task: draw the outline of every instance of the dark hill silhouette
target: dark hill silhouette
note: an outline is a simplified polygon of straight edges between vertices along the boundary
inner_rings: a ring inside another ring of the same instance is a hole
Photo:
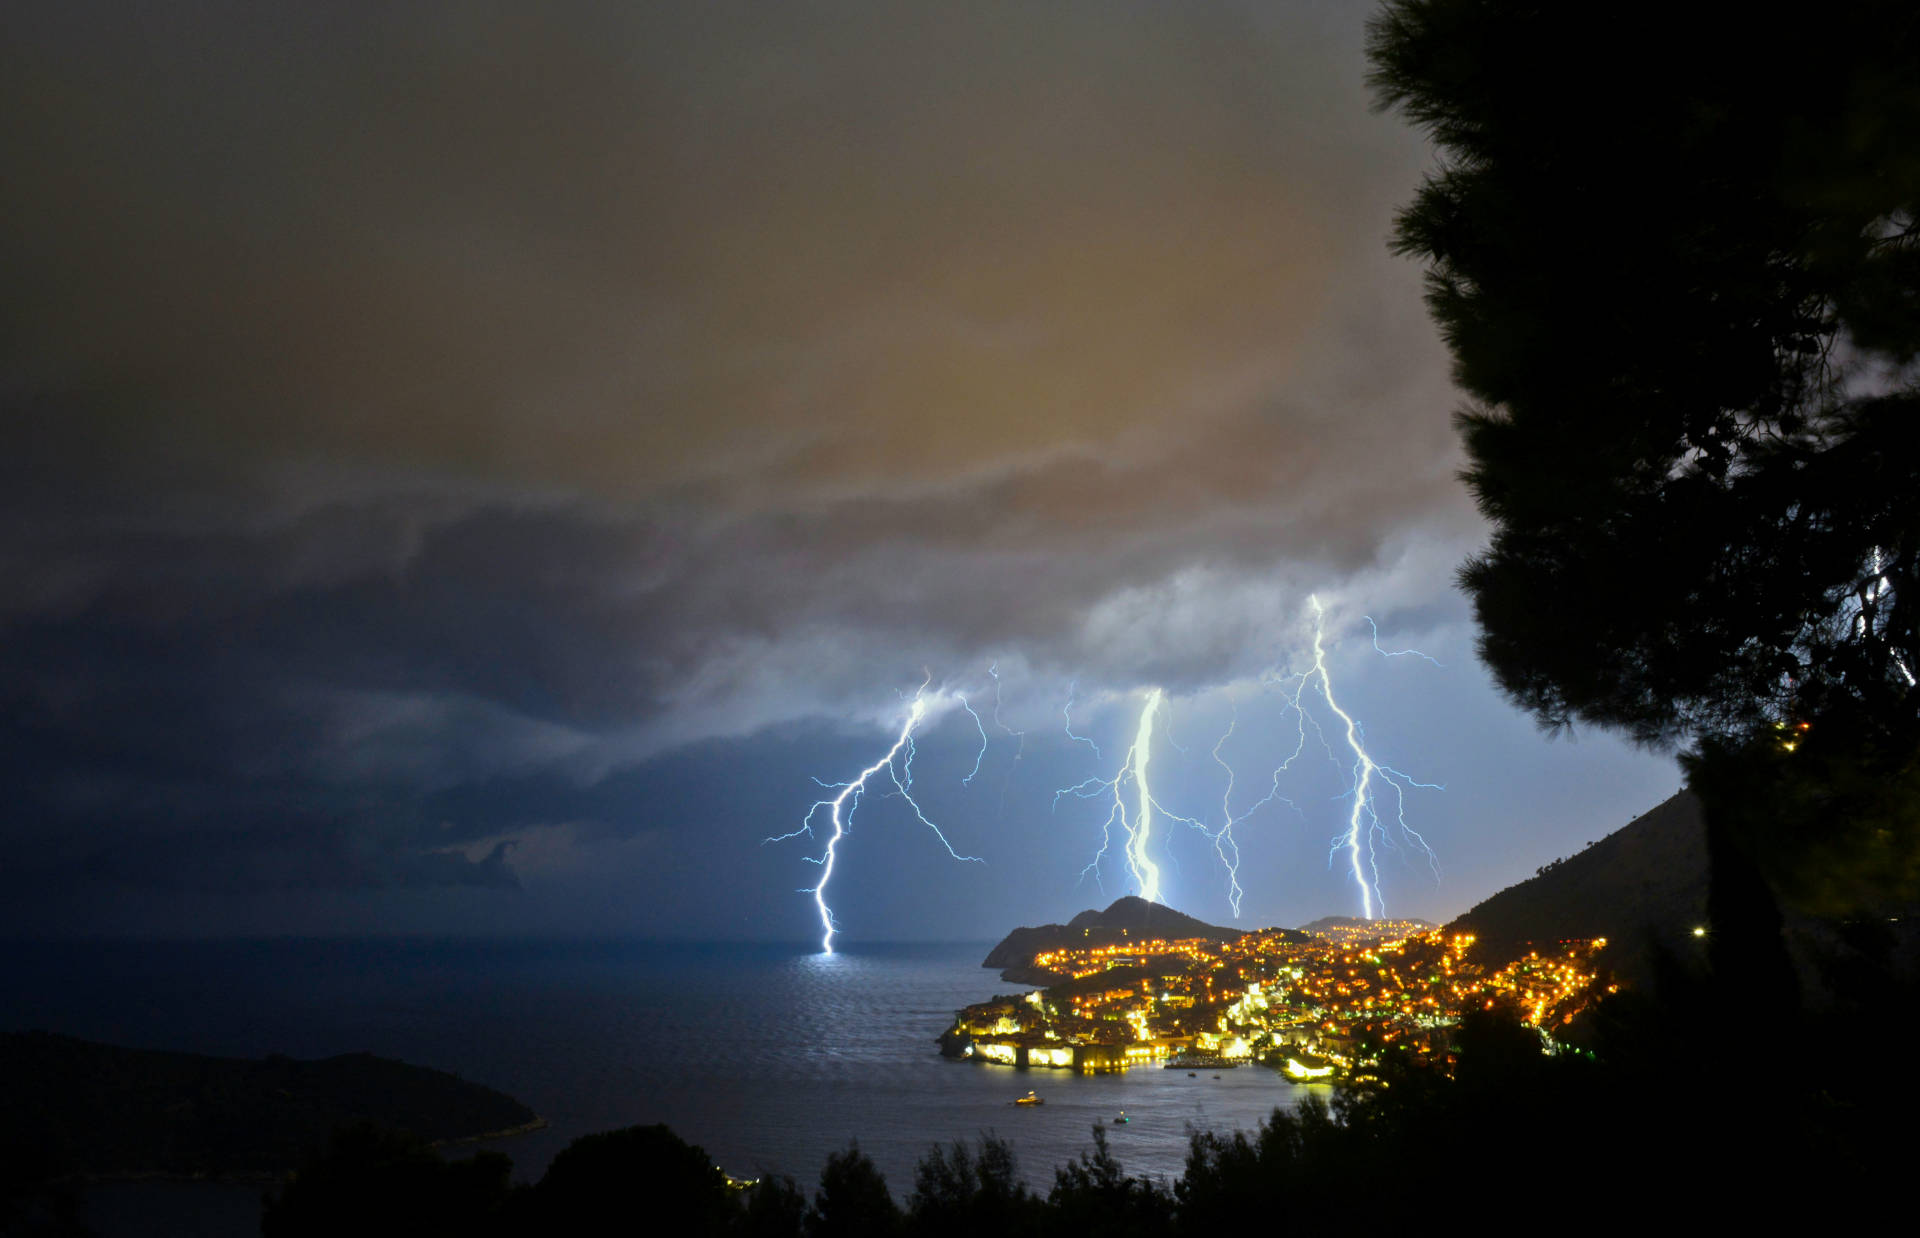
[[[1002,969],[1003,978],[1013,982],[1049,984],[1062,978],[1032,966],[1033,957],[1042,952],[1071,945],[1084,946],[1119,945],[1156,938],[1171,940],[1196,937],[1222,941],[1235,940],[1249,930],[1211,925],[1166,906],[1134,896],[1121,897],[1103,911],[1088,909],[1073,917],[1066,925],[1054,924],[1016,928],[989,953],[981,966]]]
[[[1476,957],[1495,967],[1525,954],[1532,946],[1575,937],[1606,937],[1610,943],[1603,958],[1619,975],[1634,980],[1648,979],[1653,949],[1683,950],[1693,927],[1706,923],[1707,859],[1701,805],[1691,793],[1683,791],[1577,854],[1544,866],[1536,876],[1492,895],[1447,926],[1448,931],[1468,931],[1477,937]]]
[[[1070,929],[1116,929],[1168,939],[1199,937],[1231,939],[1241,936],[1246,930],[1211,925],[1164,905],[1135,896],[1125,896],[1116,900],[1103,911],[1088,909],[1073,917],[1066,926]]]
[[[116,1047],[40,1032],[0,1034],[0,1147],[31,1162],[35,1179],[72,1175],[265,1175],[286,1172],[323,1147],[336,1129],[360,1122],[406,1131],[426,1141],[447,1141],[531,1127],[540,1121],[531,1109],[502,1093],[447,1073],[363,1053],[306,1061],[277,1056],[253,1060]]]

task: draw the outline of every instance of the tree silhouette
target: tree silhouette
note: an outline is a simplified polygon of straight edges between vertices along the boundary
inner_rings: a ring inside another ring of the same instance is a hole
[[[481,1235],[500,1231],[502,1210],[509,1204],[511,1161],[500,1153],[483,1151],[461,1160],[445,1161],[424,1142],[412,1136],[361,1124],[337,1130],[324,1153],[311,1157],[289,1183],[263,1200],[262,1233],[271,1238],[294,1238],[335,1234],[404,1235],[432,1232],[453,1232]]]
[[[588,1135],[574,1140],[556,1156],[533,1193],[531,1212],[548,1232],[572,1234],[626,1233],[661,1219],[670,1219],[675,1233],[692,1235],[726,1233],[739,1206],[724,1177],[704,1150],[681,1139],[664,1125],[655,1124]]]
[[[1118,1238],[1149,1238],[1172,1231],[1173,1197],[1146,1177],[1128,1177],[1109,1147],[1106,1127],[1096,1124],[1092,1128],[1094,1150],[1056,1170],[1055,1184],[1049,1196],[1052,1228],[1059,1234],[1107,1234]]]
[[[1920,872],[1920,612],[1908,604],[1920,565],[1920,211],[1920,10],[1892,0],[1839,0],[1808,22],[1756,22],[1722,6],[1630,1],[1604,9],[1493,0],[1387,0],[1370,25],[1371,82],[1380,106],[1397,109],[1433,136],[1442,160],[1398,219],[1395,248],[1427,263],[1427,299],[1471,403],[1456,416],[1471,461],[1464,477],[1494,529],[1491,545],[1460,572],[1481,627],[1480,653],[1508,694],[1548,727],[1596,723],[1652,745],[1694,744],[1691,769],[1715,827],[1809,900],[1844,905],[1913,891]],[[1757,799],[1723,794],[1735,782],[1764,788]]]
[[[1020,1180],[1014,1151],[1008,1142],[990,1133],[981,1135],[977,1150],[960,1141],[949,1148],[936,1144],[916,1166],[915,1187],[907,1208],[915,1233],[935,1238],[989,1233],[1006,1238],[1014,1238],[1037,1231],[1038,1203]]]
[[[804,1231],[808,1238],[884,1238],[904,1232],[904,1217],[889,1193],[883,1176],[854,1140],[845,1150],[830,1154],[824,1166],[812,1209],[806,1215]]]
[[[735,1232],[743,1238],[796,1238],[801,1233],[808,1206],[807,1196],[790,1176],[765,1174],[746,1190]]]

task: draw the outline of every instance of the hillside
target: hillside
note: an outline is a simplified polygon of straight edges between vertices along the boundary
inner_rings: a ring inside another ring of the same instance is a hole
[[[1526,953],[1530,945],[1574,937],[1607,937],[1606,962],[1625,977],[1644,980],[1654,945],[1682,949],[1693,927],[1706,921],[1707,863],[1704,828],[1698,799],[1683,791],[1577,854],[1544,867],[1538,875],[1493,895],[1447,926],[1449,931],[1471,931],[1478,939],[1480,957],[1497,966]]]
[[[1120,897],[1103,911],[1088,909],[1074,916],[1068,923],[1016,928],[989,953],[981,966],[1002,969],[1002,978],[1019,983],[1050,984],[1062,978],[1031,966],[1038,953],[1071,945],[1087,946],[1119,945],[1146,939],[1207,938],[1220,941],[1236,940],[1248,930],[1211,925],[1165,906],[1133,896]]]
[[[1430,922],[1415,918],[1380,919],[1370,920],[1364,918],[1339,915],[1331,915],[1322,917],[1300,927],[1299,931],[1313,935],[1329,936],[1338,935],[1356,936],[1372,934],[1379,935],[1378,925],[1390,925],[1400,931],[1424,931],[1439,927]]]
[[[30,1178],[54,1178],[69,1174],[186,1176],[272,1174],[291,1170],[341,1126],[362,1122],[403,1130],[432,1142],[527,1128],[540,1122],[534,1112],[505,1094],[447,1073],[363,1053],[306,1061],[275,1056],[253,1060],[123,1048],[39,1032],[0,1034],[0,1146],[14,1168]]]

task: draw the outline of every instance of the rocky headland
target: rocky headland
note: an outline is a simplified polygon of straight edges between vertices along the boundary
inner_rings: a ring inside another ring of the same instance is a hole
[[[1168,907],[1130,895],[1116,900],[1104,910],[1088,909],[1074,916],[1068,923],[1016,928],[991,950],[981,966],[1000,969],[1003,981],[1048,986],[1068,978],[1035,965],[1034,960],[1041,954],[1070,947],[1117,946],[1154,939],[1169,940],[1200,938],[1223,942],[1237,939],[1250,930],[1211,925]]]

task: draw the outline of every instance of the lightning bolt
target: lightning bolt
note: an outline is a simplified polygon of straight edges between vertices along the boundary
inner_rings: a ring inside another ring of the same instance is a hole
[[[1159,869],[1146,852],[1150,838],[1154,803],[1147,777],[1151,753],[1151,739],[1153,720],[1164,700],[1164,692],[1157,687],[1150,690],[1136,729],[1135,739],[1129,755],[1138,804],[1136,819],[1128,829],[1128,844],[1126,850],[1128,866],[1140,889],[1140,896],[1149,902],[1159,902]]]
[[[1244,893],[1237,878],[1241,855],[1234,829],[1275,801],[1300,814],[1296,801],[1281,793],[1282,779],[1306,751],[1310,732],[1330,761],[1350,769],[1349,787],[1341,798],[1351,800],[1346,829],[1333,839],[1329,862],[1342,852],[1359,888],[1366,917],[1373,919],[1380,907],[1378,849],[1400,847],[1424,856],[1438,879],[1438,862],[1426,840],[1405,821],[1405,790],[1411,788],[1443,789],[1420,781],[1375,760],[1365,747],[1364,728],[1337,701],[1326,659],[1323,609],[1316,596],[1309,596],[1315,615],[1312,666],[1298,672],[1269,671],[1260,678],[1263,684],[1280,688],[1286,716],[1294,718],[1295,742],[1291,751],[1273,767],[1265,793],[1241,812],[1234,811],[1233,798],[1238,785],[1236,771],[1222,751],[1237,731],[1237,713],[1215,744],[1211,756],[1225,773],[1221,827],[1209,832],[1227,875],[1229,904],[1238,919]],[[1318,717],[1316,699],[1326,702],[1351,762],[1338,755]],[[1415,656],[1439,666],[1438,661],[1416,649],[1389,651],[1379,645],[1377,625],[1368,617],[1374,649],[1384,657]],[[1394,800],[1391,813],[1383,817],[1380,799],[1389,793]]]
[[[880,759],[863,769],[854,779],[841,783],[815,782],[838,794],[812,803],[797,830],[763,840],[768,844],[804,835],[815,837],[815,820],[824,810],[831,831],[821,857],[804,857],[822,869],[818,884],[801,892],[813,895],[823,928],[822,953],[831,954],[837,927],[825,895],[834,870],[840,844],[850,831],[853,817],[870,780],[883,771],[920,823],[926,825],[955,860],[984,863],[979,857],[959,854],[936,824],[930,819],[912,795],[912,764],[915,754],[914,733],[929,711],[925,683],[917,690],[893,744]]]
[[[1003,721],[1001,715],[1001,684],[996,661],[989,666],[988,673],[993,682],[994,702],[992,715],[997,727],[1017,740],[1016,751],[1003,780],[996,816],[1003,816],[1007,794],[1014,773],[1023,757],[1026,731],[1013,729]]]
[[[1868,560],[1869,576],[1862,586],[1857,586],[1846,610],[1854,637],[1871,639],[1883,635],[1874,631],[1875,620],[1887,607],[1883,604],[1895,591],[1886,573],[1886,557],[1882,548],[1874,546]],[[1890,661],[1909,687],[1916,686],[1916,676],[1904,657],[1896,650],[1890,654]],[[1897,605],[1905,599],[1895,596],[1892,601]]]
[[[975,722],[981,741],[976,757],[976,762],[971,772],[962,779],[962,785],[970,786],[971,782],[978,774],[988,746],[988,737],[981,719],[976,711],[972,708],[963,694],[956,693],[956,698],[961,706]]]
[[[1216,852],[1228,872],[1228,899],[1234,918],[1239,918],[1243,892],[1237,880],[1240,855],[1237,843],[1231,834],[1236,821],[1230,805],[1236,778],[1233,768],[1220,754],[1220,749],[1233,734],[1237,726],[1237,710],[1227,729],[1213,747],[1211,755],[1227,774],[1227,781],[1222,796],[1224,825],[1213,836]]]
[[[1110,806],[1102,825],[1102,843],[1093,858],[1081,873],[1082,880],[1090,874],[1100,885],[1100,866],[1112,846],[1114,828],[1117,824],[1127,837],[1122,852],[1128,874],[1141,897],[1151,902],[1161,902],[1160,870],[1149,852],[1155,813],[1212,835],[1212,831],[1195,819],[1168,811],[1154,796],[1148,778],[1155,721],[1166,703],[1165,691],[1157,687],[1149,689],[1136,725],[1134,739],[1116,772],[1110,777],[1095,776],[1056,791],[1052,804],[1056,811],[1062,797],[1071,796],[1082,799],[1107,798]]]
[[[1379,645],[1377,626],[1371,616],[1363,616],[1371,631],[1373,649],[1386,657],[1415,656],[1428,662],[1437,668],[1444,668],[1442,663],[1422,652],[1411,648],[1393,651],[1387,651]]]
[[[1231,804],[1237,781],[1236,772],[1220,751],[1237,730],[1237,712],[1212,750],[1212,757],[1227,775],[1222,795],[1222,826],[1216,831],[1210,831],[1216,852],[1228,874],[1228,899],[1234,918],[1240,917],[1243,891],[1238,881],[1240,853],[1233,829],[1276,800],[1299,813],[1298,804],[1280,792],[1281,779],[1305,749],[1310,718],[1301,707],[1299,696],[1305,681],[1305,675],[1286,676],[1282,682],[1291,683],[1293,690],[1287,697],[1286,709],[1296,720],[1297,741],[1294,749],[1272,770],[1267,791],[1244,811],[1236,814]]]
[[[1001,694],[1001,681],[997,671],[997,661],[989,665],[988,673],[993,682],[994,702],[992,715],[996,725],[1007,734],[1022,741],[1022,748],[1025,735],[1024,731],[1016,730],[1007,725],[1001,718],[1002,699]]]
[[[1393,824],[1399,839],[1427,858],[1437,881],[1439,873],[1437,858],[1423,837],[1406,824],[1404,787],[1441,788],[1436,784],[1419,783],[1399,771],[1375,761],[1365,747],[1363,729],[1336,700],[1326,664],[1324,644],[1324,608],[1315,594],[1308,599],[1314,611],[1313,667],[1305,679],[1318,681],[1320,692],[1330,710],[1340,720],[1348,748],[1353,755],[1350,813],[1346,830],[1333,840],[1329,853],[1329,863],[1342,849],[1362,898],[1363,918],[1376,919],[1376,909],[1384,910],[1379,891],[1377,844],[1395,845],[1396,839],[1380,816],[1374,786],[1376,780],[1395,794]]]
[[[1087,745],[1097,761],[1102,758],[1098,745],[1089,737],[1077,734],[1072,730],[1071,709],[1075,696],[1078,681],[1072,681],[1069,685],[1066,702],[1063,706],[1063,716],[1065,720],[1065,732],[1070,740]]]

